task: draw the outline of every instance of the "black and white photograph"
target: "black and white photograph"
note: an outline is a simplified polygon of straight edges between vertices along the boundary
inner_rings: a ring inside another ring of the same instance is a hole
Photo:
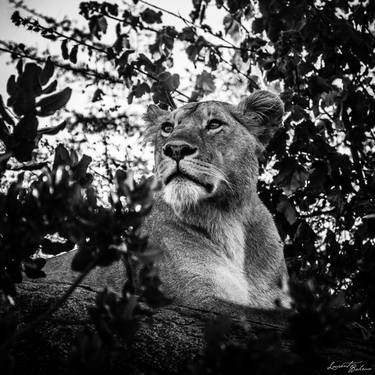
[[[77,375],[88,374],[171,375],[375,375],[375,0],[87,0],[0,0],[0,374],[5,375]]]

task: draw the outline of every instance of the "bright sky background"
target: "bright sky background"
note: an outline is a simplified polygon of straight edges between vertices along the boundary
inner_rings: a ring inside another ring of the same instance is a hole
[[[136,101],[131,105],[127,105],[127,97],[128,93],[124,86],[123,92],[120,85],[115,98],[111,95],[106,95],[100,103],[91,103],[92,95],[97,86],[93,85],[85,88],[73,82],[69,84],[74,91],[67,107],[69,117],[69,111],[79,108],[81,113],[94,113],[100,106],[105,107],[121,104],[119,112],[126,113],[129,117],[131,123],[136,123],[140,121],[140,116],[145,110],[146,105],[151,98],[147,98],[142,101]],[[48,48],[51,54],[60,55],[60,42],[52,42],[37,33],[27,30],[23,26],[18,27],[12,24],[10,18],[15,8],[6,0],[0,0],[0,40],[11,41],[37,47],[42,51]],[[87,21],[78,14],[81,0],[24,0],[24,4],[40,13],[54,18],[59,21],[65,17],[78,21],[78,27],[82,23],[82,27],[87,29]],[[107,142],[115,147],[112,147],[112,156],[120,160],[124,160],[124,152],[134,159],[138,157],[148,161],[148,168],[152,167],[152,155],[151,150],[144,150],[139,147],[139,139],[113,134]],[[66,137],[86,137],[85,143],[81,144],[81,151],[87,153],[99,162],[104,152],[101,134],[69,134],[65,131],[56,136],[50,138],[52,143],[61,141],[69,143]],[[193,87],[191,81],[199,71],[188,59],[184,50],[180,44],[180,48],[175,48],[174,53],[175,64],[171,72],[180,74],[181,78],[180,90]],[[148,0],[151,3],[190,19],[189,14],[192,9],[192,0]],[[0,93],[6,102],[7,97],[6,88],[6,83],[10,75],[15,73],[15,64],[9,64],[9,55],[2,53],[0,57]],[[222,10],[218,10],[213,2],[207,12],[207,21],[215,32],[222,29],[222,20],[226,13]],[[168,14],[163,14],[163,24],[173,25],[179,30],[186,26],[184,22]],[[228,95],[237,94],[217,87],[217,91],[211,95],[216,99],[227,100]],[[109,31],[102,41],[111,45],[115,40],[113,34]],[[47,126],[54,125],[53,120],[46,118],[41,120],[41,126]],[[85,54],[79,51],[78,60],[85,61]],[[132,0],[117,1],[120,6],[124,3],[133,4]],[[109,30],[114,28],[115,22],[109,21]],[[206,35],[207,39],[217,43],[219,41]],[[21,15],[30,16],[30,14],[20,9]],[[59,81],[59,87],[63,89],[64,83]],[[225,85],[225,80],[220,80],[221,84]],[[40,24],[45,24],[42,19]]]
[[[60,43],[51,43],[36,33],[27,30],[23,27],[18,27],[12,24],[10,18],[15,8],[6,0],[0,0],[0,38],[5,41],[14,41],[19,43],[23,43],[28,46],[38,46],[43,49],[51,45],[53,52],[55,47],[59,49]],[[78,14],[80,0],[24,0],[24,4],[36,10],[45,15],[53,17],[60,21],[63,17],[73,18],[83,21],[82,25],[87,25],[87,21],[83,17]],[[157,5],[163,8],[179,14],[189,19],[189,14],[192,8],[192,4],[191,0],[149,0],[150,3]],[[0,57],[0,93],[4,96],[6,83],[8,78],[15,70],[13,65],[6,65],[6,61],[10,59],[4,53]],[[209,24],[213,27],[214,31],[222,28],[222,20],[225,13],[219,10],[212,4],[207,12]],[[163,14],[163,23],[173,25],[180,29],[186,26],[182,21],[168,14]],[[183,70],[185,65],[176,63],[174,70]],[[132,3],[132,0],[125,0],[124,3]],[[21,10],[21,14],[29,15]],[[120,5],[124,2],[116,1]],[[184,61],[186,65],[186,57],[185,56]]]

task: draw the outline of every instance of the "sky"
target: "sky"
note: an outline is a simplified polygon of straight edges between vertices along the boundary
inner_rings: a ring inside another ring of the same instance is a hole
[[[42,49],[50,45],[52,53],[59,43],[53,44],[36,33],[29,31],[22,27],[18,27],[12,24],[10,18],[15,8],[6,0],[0,0],[0,39],[6,41],[13,41],[31,46],[38,46]],[[82,16],[78,15],[80,0],[23,0],[24,4],[35,9],[41,13],[55,18],[61,21],[65,16],[71,18],[73,15],[78,21],[82,20],[82,25],[87,25],[87,21]],[[192,4],[191,0],[149,0],[149,2],[188,18],[192,8]],[[13,65],[7,65],[6,62],[10,59],[4,54],[0,54],[0,94],[4,95],[5,91],[6,82],[8,78],[15,70]],[[215,6],[210,6],[208,13],[208,20],[210,25],[212,25],[214,30],[220,29],[222,24],[223,15],[217,10]],[[182,21],[166,13],[163,17],[163,21],[167,24],[173,25],[180,29],[186,25]],[[176,64],[176,69],[183,68],[183,64]],[[133,3],[132,0],[127,0],[123,1]],[[122,1],[116,1],[121,5]]]
[[[41,52],[48,48],[52,55],[60,53],[60,42],[51,42],[38,34],[12,24],[10,18],[15,8],[6,0],[0,0],[0,39],[6,41],[13,41],[19,43],[23,43],[27,46],[37,46]],[[23,0],[25,5],[36,10],[42,14],[61,20],[65,17],[72,19],[72,17],[78,21],[78,26],[87,27],[87,21],[78,13],[81,0]],[[124,151],[130,147],[133,158],[142,157],[152,164],[152,157],[150,149],[146,151],[137,146],[140,140],[129,138],[125,139],[113,133],[108,143],[117,147],[112,147],[112,156],[118,159],[124,159]],[[66,107],[68,116],[70,111],[79,108],[79,112],[93,113],[95,106],[91,101],[92,96],[97,86],[92,86],[82,89],[82,85],[69,83],[73,90],[72,96]],[[119,88],[119,98],[107,94],[99,104],[108,107],[119,102],[122,107],[119,111],[124,111],[129,117],[131,123],[140,121],[141,114],[144,113],[146,105],[145,101],[140,103],[134,102],[131,106],[127,105],[127,91]],[[197,73],[193,64],[187,59],[185,51],[181,47],[180,50],[175,49],[174,54],[175,65],[170,72],[181,74],[181,83],[180,90],[190,84],[188,81]],[[189,14],[192,8],[192,0],[147,0],[151,3],[190,19]],[[6,102],[7,97],[6,84],[10,75],[15,73],[15,63],[9,64],[9,55],[0,53],[0,93]],[[103,154],[103,145],[101,135],[82,135],[86,137],[86,142],[81,145],[81,151],[93,156],[99,162]],[[220,30],[225,12],[217,10],[212,1],[212,5],[207,12],[207,21],[214,30]],[[186,26],[184,22],[168,14],[163,14],[163,23],[170,25],[174,25],[178,30]],[[54,142],[64,141],[64,137],[70,136],[64,131],[54,137]],[[43,118],[41,126],[54,126],[53,119]],[[112,44],[114,40],[113,34],[103,37],[102,42]],[[123,2],[133,4],[132,0],[117,1],[120,6]],[[216,95],[225,95],[219,86]],[[84,61],[85,55],[81,52],[77,56]],[[24,11],[20,10],[21,15],[30,15]],[[215,99],[226,99],[223,97],[215,97]],[[64,84],[59,81],[59,85]]]

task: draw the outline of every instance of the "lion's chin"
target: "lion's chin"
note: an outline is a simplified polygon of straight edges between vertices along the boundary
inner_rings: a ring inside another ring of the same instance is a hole
[[[169,181],[164,188],[163,194],[165,202],[171,206],[177,215],[181,215],[185,211],[190,208],[194,207],[200,200],[208,196],[207,189],[203,186],[195,182],[185,178],[178,176]]]

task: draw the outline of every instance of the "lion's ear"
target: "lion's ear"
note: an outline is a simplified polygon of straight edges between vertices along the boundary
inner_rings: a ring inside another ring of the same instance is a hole
[[[153,104],[152,104],[147,107],[147,111],[146,112],[142,117],[146,124],[146,126],[144,134],[144,143],[153,142],[155,138],[158,128],[158,126],[159,118],[168,114],[169,112],[161,109],[157,106]]]
[[[265,148],[269,142],[281,125],[284,112],[284,106],[280,98],[275,94],[265,90],[261,90],[256,92],[255,92],[240,102],[237,108],[241,113],[243,115],[250,120],[248,124],[246,124],[251,132],[260,140]]]
[[[155,122],[161,116],[168,114],[168,111],[166,111],[153,104],[152,104],[147,107],[147,110],[143,117],[143,118],[147,123],[151,124]]]

